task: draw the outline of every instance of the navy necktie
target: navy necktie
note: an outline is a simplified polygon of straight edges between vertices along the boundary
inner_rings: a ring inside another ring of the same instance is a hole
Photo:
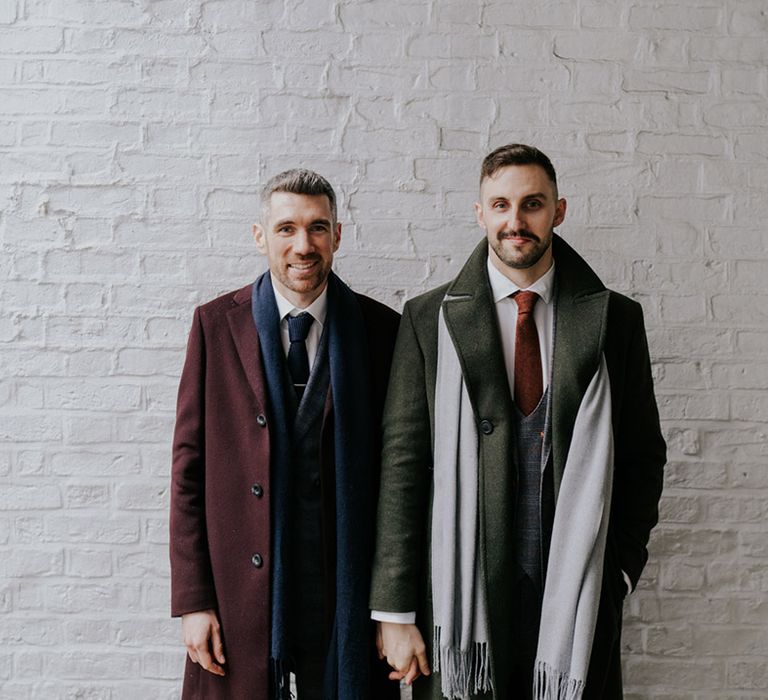
[[[289,370],[297,397],[301,400],[309,377],[310,371],[308,355],[306,347],[306,339],[310,328],[314,320],[311,314],[304,312],[294,316],[287,316],[290,344],[287,360]]]

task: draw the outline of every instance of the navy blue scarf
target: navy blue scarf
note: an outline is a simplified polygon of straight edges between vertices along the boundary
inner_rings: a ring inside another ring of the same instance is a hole
[[[336,597],[335,616],[326,665],[324,694],[327,700],[358,700],[369,696],[369,617],[368,600],[373,521],[373,420],[367,340],[363,316],[355,294],[332,272],[328,280],[327,314],[324,331],[328,336],[328,351],[334,412],[334,440],[336,499]],[[290,437],[291,414],[286,399],[286,362],[280,334],[280,319],[268,271],[253,284],[252,311],[261,347],[270,411],[272,555],[271,582],[271,659],[274,670],[278,698],[288,698],[286,665],[290,647],[287,602],[289,567],[289,531],[292,485],[292,473]]]

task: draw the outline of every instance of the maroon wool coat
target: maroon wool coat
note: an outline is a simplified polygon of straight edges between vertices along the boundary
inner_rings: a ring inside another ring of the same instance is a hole
[[[205,671],[187,657],[183,693],[185,699],[267,700],[270,616],[270,415],[258,336],[251,312],[251,285],[202,305],[195,312],[179,389],[173,451],[170,528],[172,616],[208,609],[218,610],[227,662],[223,679]],[[370,360],[377,455],[380,451],[380,421],[399,315],[376,301],[356,293],[364,317]],[[261,567],[253,564],[257,553],[262,559]],[[378,462],[373,481],[378,486]],[[323,439],[323,445],[332,446],[332,439]]]

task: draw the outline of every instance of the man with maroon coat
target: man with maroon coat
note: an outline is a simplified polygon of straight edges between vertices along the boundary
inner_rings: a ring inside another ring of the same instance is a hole
[[[386,680],[386,671],[376,666],[367,604],[379,466],[381,412],[399,318],[394,311],[349,289],[330,269],[341,235],[333,189],[324,178],[308,170],[290,170],[270,179],[262,193],[262,223],[253,226],[257,248],[268,257],[269,270],[251,285],[204,304],[195,311],[179,393],[173,449],[171,520],[172,615],[181,617],[187,653],[183,698],[287,699],[293,674],[300,700],[350,700],[397,697],[397,685]]]

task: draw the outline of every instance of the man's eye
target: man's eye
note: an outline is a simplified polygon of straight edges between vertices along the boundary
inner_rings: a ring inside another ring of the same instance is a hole
[[[538,208],[542,205],[541,204],[538,200],[532,200],[526,203],[527,208],[532,209]]]
[[[498,202],[493,205],[494,210],[495,209],[502,209],[506,208],[506,207],[505,203],[502,202]]]

